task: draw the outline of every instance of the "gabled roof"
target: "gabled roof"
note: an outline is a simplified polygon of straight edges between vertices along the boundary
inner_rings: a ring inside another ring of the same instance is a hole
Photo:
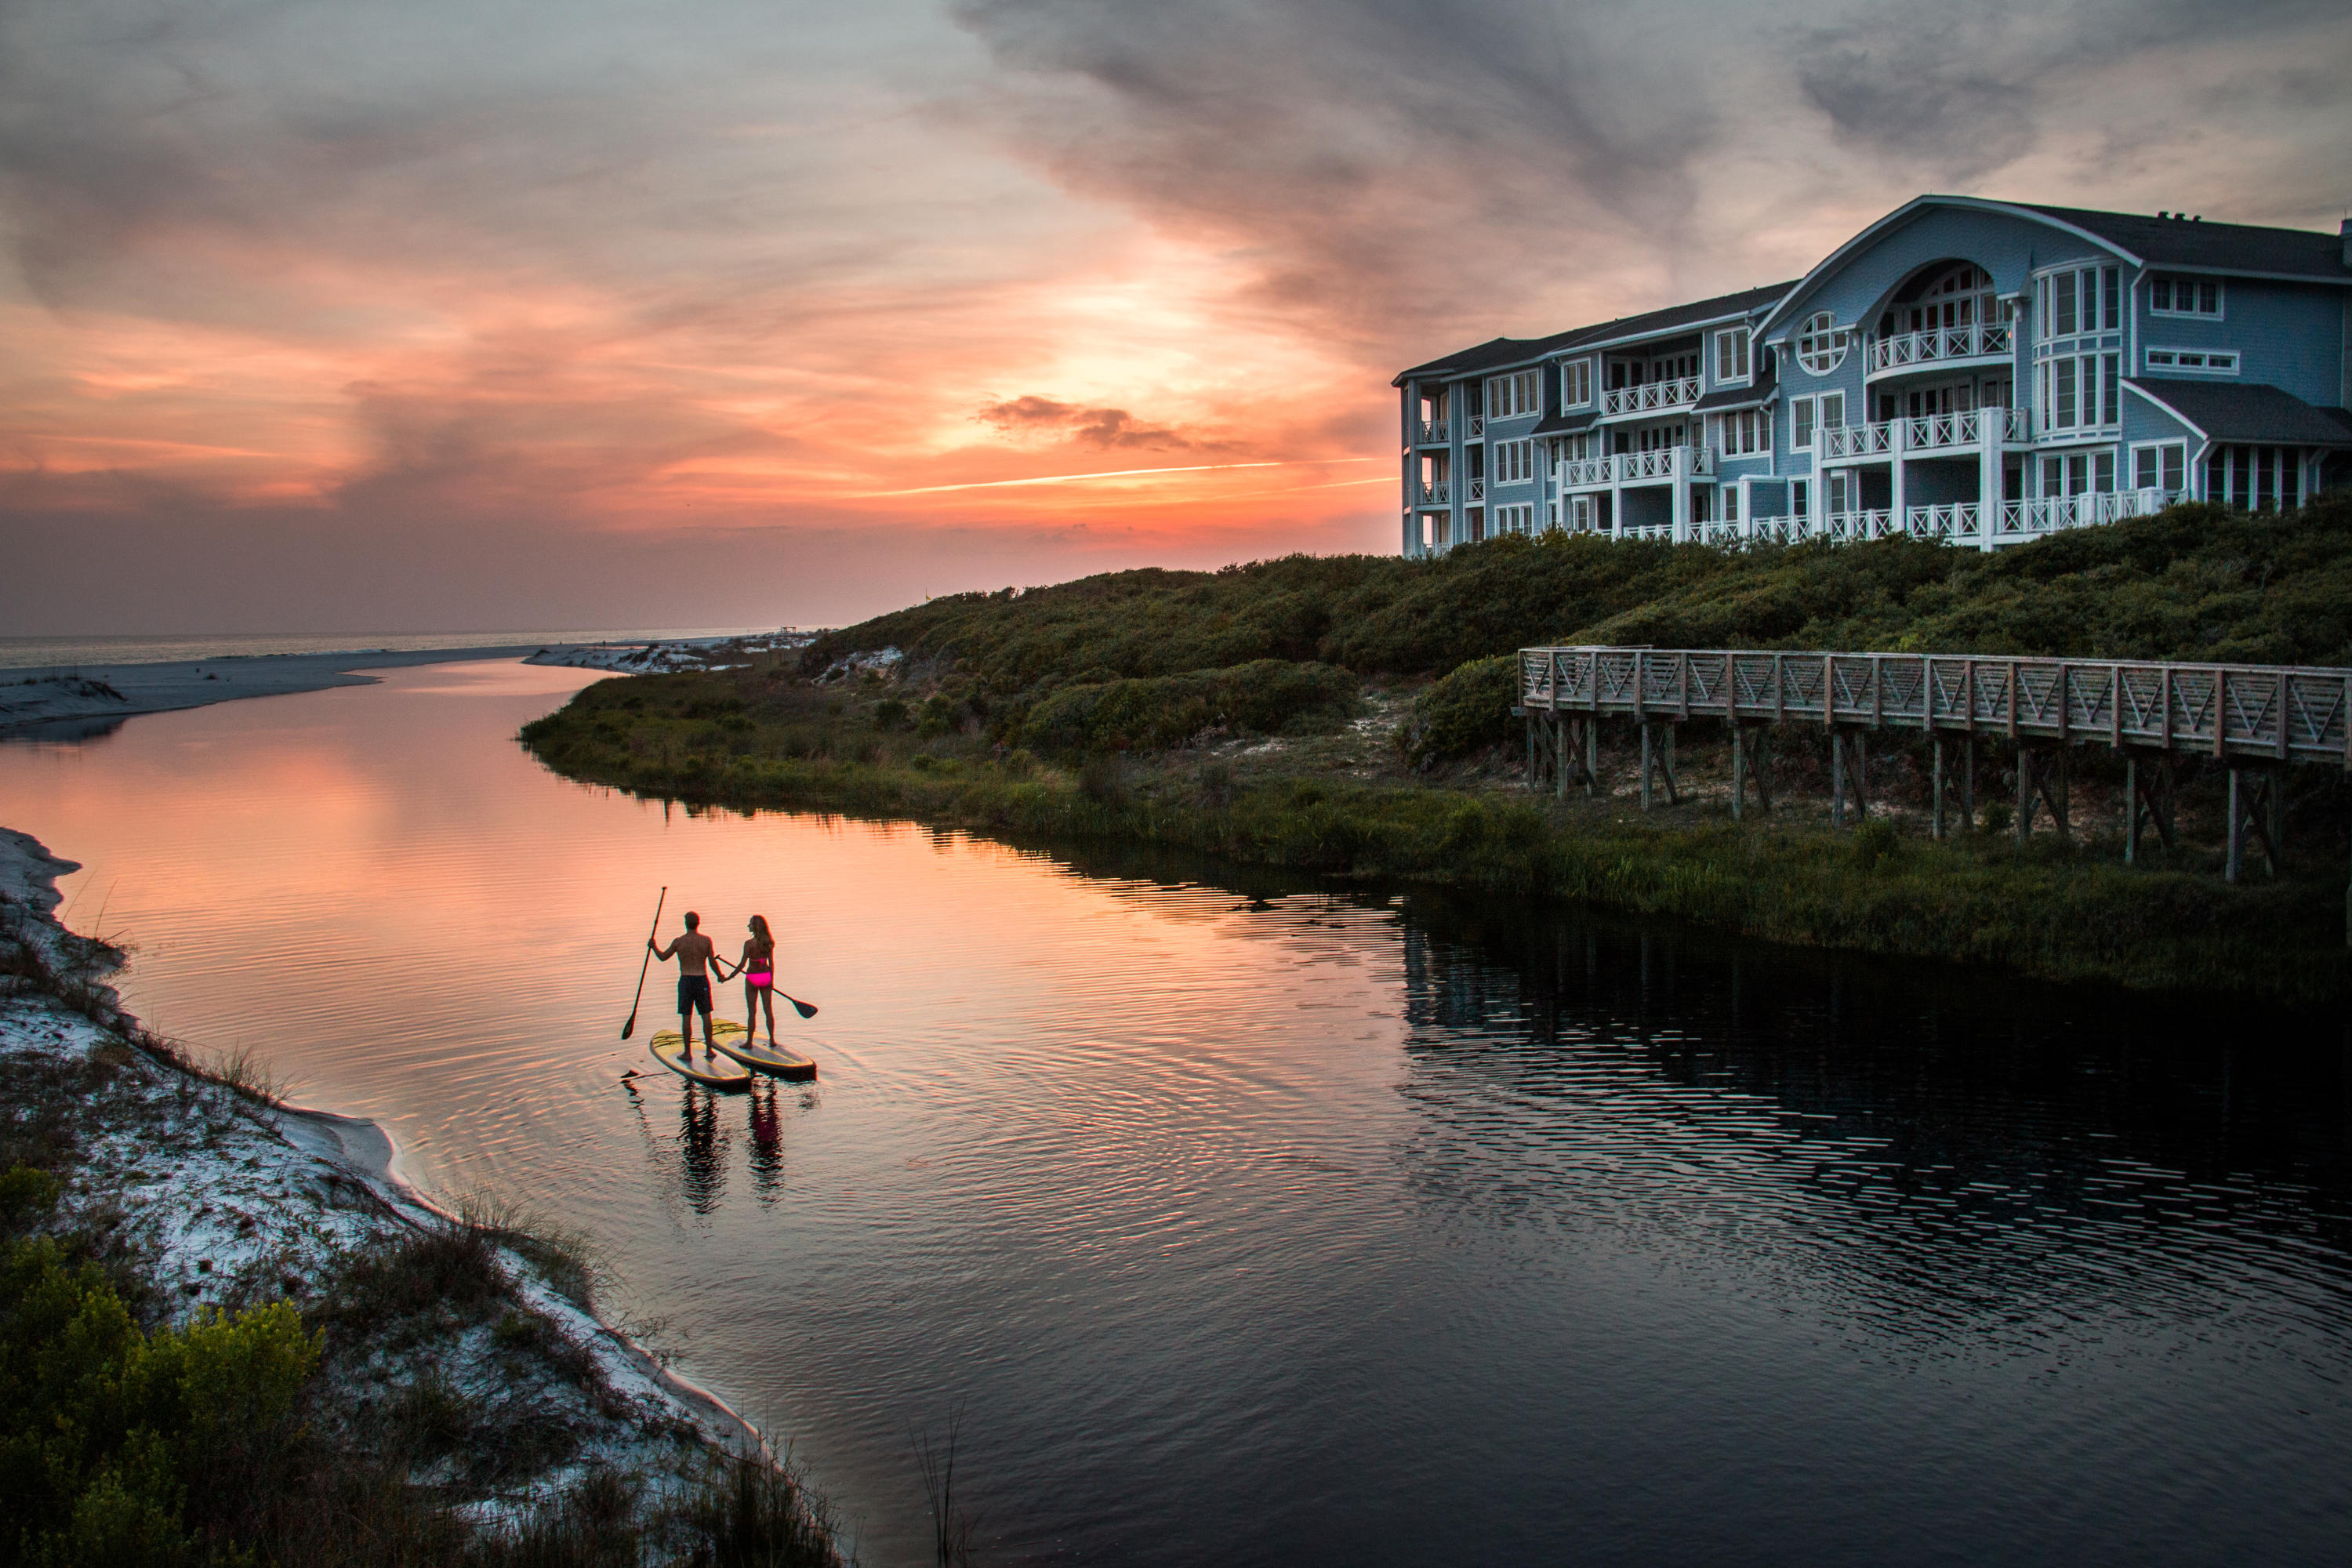
[[[2340,235],[2130,214],[2103,212],[2036,205],[2028,208],[2087,231],[2144,265],[2342,281],[2352,280],[2352,270],[2344,264],[2344,241]]]
[[[2210,440],[2258,442],[2293,445],[2352,446],[2352,415],[2342,408],[2315,406],[2273,385],[2168,378],[2126,378],[2126,384]]]
[[[1748,314],[1770,305],[1794,285],[1780,283],[1570,330],[1547,337],[1525,340],[1500,338],[1398,373],[1391,384],[1401,385],[1411,379],[1436,379],[1530,364],[1549,355],[1572,347],[1597,347]]]

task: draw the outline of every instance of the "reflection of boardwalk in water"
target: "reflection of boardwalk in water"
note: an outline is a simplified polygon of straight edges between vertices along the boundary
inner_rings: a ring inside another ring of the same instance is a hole
[[[1420,1131],[1399,1153],[1423,1199],[1489,1229],[1549,1228],[1621,1237],[1678,1268],[1736,1268],[1767,1295],[1799,1294],[1835,1303],[1850,1331],[1911,1355],[2095,1344],[2112,1335],[2189,1342],[2224,1314],[2255,1317],[2280,1356],[2352,1373],[2352,1119],[2341,1038],[2285,1019],[2260,1024],[2178,1000],[2088,995],[1916,966],[1801,953],[1577,911],[1517,910],[1490,921],[1421,900],[1403,936],[1410,1071],[1401,1089],[1422,1113]]]

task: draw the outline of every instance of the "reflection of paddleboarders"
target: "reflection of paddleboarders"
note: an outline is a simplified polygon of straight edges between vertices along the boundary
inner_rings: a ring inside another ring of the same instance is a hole
[[[665,963],[675,957],[680,964],[677,1000],[684,1059],[692,1061],[692,1013],[698,1009],[702,1016],[706,1058],[716,1063],[717,1056],[711,1032],[713,1002],[707,965],[716,962],[714,942],[698,931],[699,914],[688,910],[683,917],[686,931],[667,947],[656,947],[650,936],[646,946]]]
[[[754,914],[750,917],[749,931],[736,971],[746,982],[746,1037],[751,1039],[759,1026],[761,1008],[764,1005],[770,1048],[777,1047],[774,1010],[774,959],[776,944],[764,916]],[[717,961],[724,977],[725,961]]]

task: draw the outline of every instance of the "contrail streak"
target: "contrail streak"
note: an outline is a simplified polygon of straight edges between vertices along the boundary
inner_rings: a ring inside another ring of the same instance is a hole
[[[1113,478],[1161,474],[1362,462],[1375,460],[1368,458],[1342,458],[1284,460],[1182,466],[1044,476],[993,481],[957,483],[860,494],[850,499],[873,499],[995,488],[1075,482]]]

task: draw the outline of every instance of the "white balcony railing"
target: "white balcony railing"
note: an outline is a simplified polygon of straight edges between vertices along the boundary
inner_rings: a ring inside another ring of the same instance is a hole
[[[1678,446],[1565,461],[1559,465],[1559,482],[1565,489],[1593,489],[1628,484],[1665,482],[1679,479],[1712,477],[1716,468],[1714,448]]]
[[[1817,436],[1819,449],[1823,461],[1849,461],[1912,454],[1927,454],[1980,447],[1990,426],[2001,444],[2025,443],[2031,440],[2031,420],[2025,410],[1986,408],[1961,413],[1950,413],[1822,429]]]
[[[1921,365],[1934,365],[1954,361],[2009,356],[2012,352],[2013,335],[2008,324],[1978,323],[1943,328],[1868,340],[1865,351],[1865,375],[1876,375]]]
[[[1442,443],[1451,440],[1450,424],[1444,420],[1429,421],[1417,421],[1416,443],[1421,444]]]
[[[1601,413],[1603,418],[1668,411],[1695,404],[1700,396],[1701,384],[1697,376],[1649,383],[1635,386],[1610,389],[1603,393]]]
[[[2022,538],[2127,518],[2155,514],[2168,504],[2165,492],[2157,488],[2113,492],[2090,492],[2071,497],[2001,502],[1998,511],[1996,538]]]
[[[1823,461],[1847,460],[1891,455],[1896,443],[1895,426],[1898,422],[1881,423],[1822,427],[1817,435]]]
[[[1486,480],[1482,477],[1473,477],[1469,481],[1468,500],[1475,501],[1482,500],[1486,498]]]
[[[1483,439],[1483,415],[1473,413],[1466,416],[1465,425],[1465,438],[1471,440]]]
[[[1449,499],[1449,486],[1446,480],[1439,480],[1433,483],[1424,483],[1418,487],[1418,505],[1445,504]]]

